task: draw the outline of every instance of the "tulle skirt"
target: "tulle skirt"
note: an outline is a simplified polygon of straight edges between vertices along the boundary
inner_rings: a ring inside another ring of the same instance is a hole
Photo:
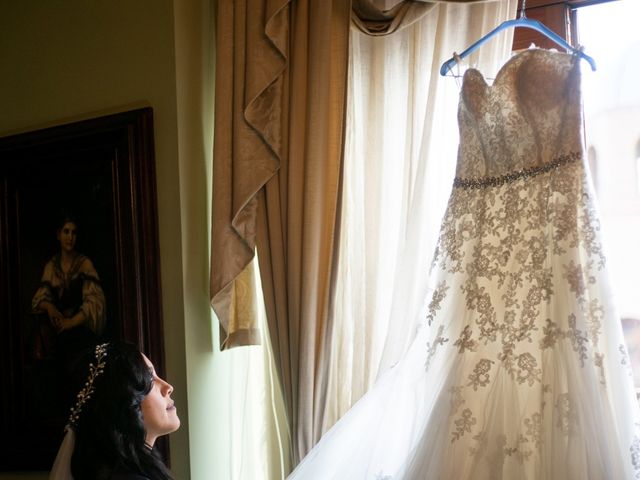
[[[630,367],[619,318],[612,301],[597,221],[582,163],[578,161],[549,172],[499,185],[477,188],[454,188],[443,223],[431,274],[432,292],[417,336],[402,360],[383,374],[370,391],[323,437],[288,479],[430,479],[509,479],[640,479],[640,423]]]

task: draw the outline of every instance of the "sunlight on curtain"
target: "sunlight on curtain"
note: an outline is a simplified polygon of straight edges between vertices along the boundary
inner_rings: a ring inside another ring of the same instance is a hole
[[[406,349],[424,315],[424,301],[429,291],[428,274],[441,219],[450,190],[454,173],[458,138],[456,118],[459,80],[438,75],[439,66],[456,51],[460,51],[501,22],[515,16],[516,0],[468,5],[439,4],[421,20],[404,29],[386,37],[370,37],[351,29],[351,42],[340,253],[333,317],[334,335],[329,383],[330,412],[323,426],[324,432],[372,385],[381,370],[395,363]],[[509,55],[512,39],[512,30],[490,41],[466,61],[492,77]]]
[[[291,468],[291,445],[282,394],[274,364],[270,341],[268,335],[259,273],[256,277],[256,303],[259,307],[259,327],[262,336],[260,345],[229,350],[223,354],[231,356],[227,387],[220,385],[220,391],[228,391],[230,396],[230,414],[229,418],[230,466],[231,476],[229,480],[278,480],[284,478]],[[257,255],[253,261],[257,271]]]

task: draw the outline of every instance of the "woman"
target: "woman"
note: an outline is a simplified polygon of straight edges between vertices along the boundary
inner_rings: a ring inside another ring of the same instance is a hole
[[[51,472],[50,480],[163,480],[173,478],[153,448],[156,438],[179,429],[180,423],[174,402],[171,398],[173,387],[157,375],[151,362],[133,345],[122,342],[111,342],[96,346],[82,361],[79,369],[78,384],[83,386],[71,411],[65,437]]]
[[[66,215],[58,223],[56,236],[61,248],[45,265],[40,284],[32,300],[33,313],[46,313],[48,319],[40,328],[41,333],[35,347],[35,357],[39,359],[51,357],[56,350],[71,350],[86,346],[88,341],[93,341],[102,334],[105,322],[105,299],[98,275],[90,259],[86,256],[79,253],[75,250],[78,231],[78,223],[73,217]],[[58,333],[57,338],[52,334],[52,328]]]

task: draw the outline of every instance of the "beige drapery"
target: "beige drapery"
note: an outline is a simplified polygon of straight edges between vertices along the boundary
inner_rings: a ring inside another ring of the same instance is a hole
[[[253,290],[255,273],[251,262],[257,245],[271,341],[282,386],[293,439],[294,461],[302,457],[321,436],[327,383],[325,361],[330,343],[329,307],[338,252],[336,246],[342,165],[349,29],[350,16],[359,29],[377,35],[390,33],[417,19],[432,7],[431,3],[406,1],[386,12],[375,11],[375,4],[365,0],[344,0],[219,0],[217,16],[216,100],[214,150],[211,270],[211,302],[221,324],[221,349],[259,343]]]
[[[342,155],[344,106],[346,87],[350,3],[343,0],[303,0],[290,2],[283,0],[219,0],[217,23],[216,102],[213,187],[211,291],[212,305],[220,321],[222,348],[257,343],[259,337],[254,322],[256,308],[248,293],[253,285],[250,261],[257,245],[271,341],[284,395],[294,446],[294,454],[310,447],[313,440],[315,398],[322,390],[315,383],[323,377],[317,373],[321,368],[332,271]]]

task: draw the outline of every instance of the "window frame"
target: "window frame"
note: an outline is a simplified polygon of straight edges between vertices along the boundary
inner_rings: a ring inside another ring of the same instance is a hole
[[[572,46],[578,45],[578,30],[576,10],[581,7],[610,2],[615,0],[526,0],[525,15],[529,18],[539,21],[559,35]],[[519,28],[515,30],[512,51],[519,51],[527,48],[533,43],[540,48],[558,48],[557,44],[535,30]],[[517,17],[521,14],[523,0],[518,0]]]

